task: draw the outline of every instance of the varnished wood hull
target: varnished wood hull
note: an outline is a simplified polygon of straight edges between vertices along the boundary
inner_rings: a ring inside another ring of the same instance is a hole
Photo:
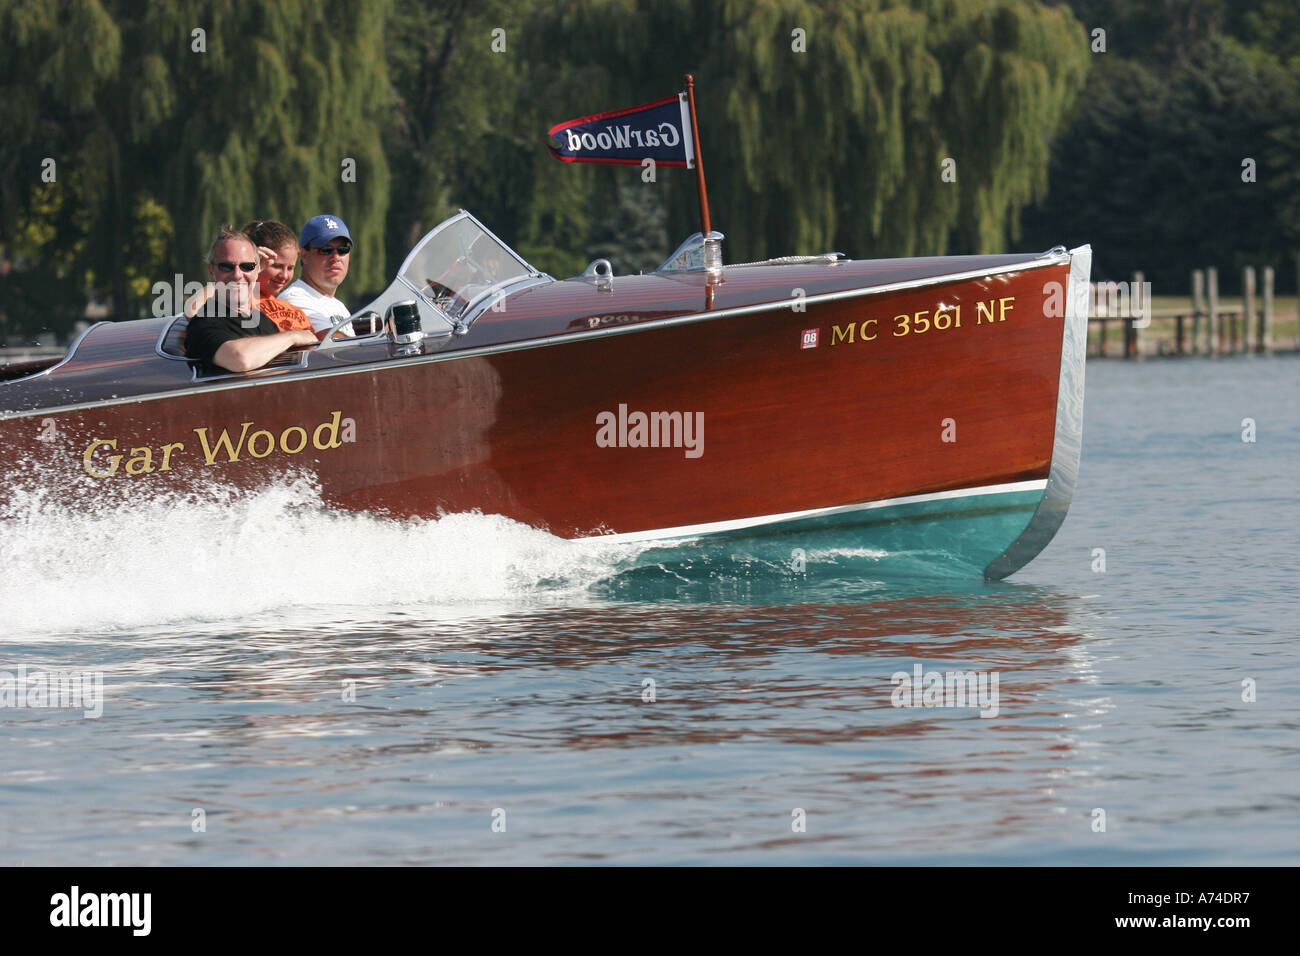
[[[0,407],[7,486],[65,487],[82,499],[215,482],[249,488],[289,472],[310,472],[332,504],[402,518],[477,510],[509,517],[569,538],[605,534],[668,539],[717,535],[736,542],[779,536],[781,549],[796,550],[801,527],[822,543],[847,529],[852,545],[894,539],[905,524],[930,530],[953,524],[953,546],[992,576],[1005,576],[1034,555],[1019,554],[994,566],[1030,528],[1056,472],[1068,471],[1069,489],[1058,488],[1051,536],[1068,503],[1079,448],[1061,448],[1062,398],[1081,415],[1083,357],[1071,354],[1072,315],[1052,302],[1052,290],[1086,282],[1087,255],[1059,256],[1012,270],[863,291],[795,292],[784,305],[718,301],[718,293],[753,280],[739,270],[710,292],[697,283],[682,294],[712,296],[715,307],[640,309],[612,297],[606,314],[566,319],[575,333],[465,342],[419,358],[324,364],[236,381],[161,386],[177,361],[149,355],[130,367],[142,341],[158,338],[161,320],[122,324],[141,328],[86,341],[69,362],[64,391],[58,392],[59,369],[49,374],[45,395]],[[88,381],[123,390],[140,379],[153,384],[143,395],[95,394]],[[21,381],[0,385],[0,401],[20,393]],[[638,412],[660,427],[638,431]]]

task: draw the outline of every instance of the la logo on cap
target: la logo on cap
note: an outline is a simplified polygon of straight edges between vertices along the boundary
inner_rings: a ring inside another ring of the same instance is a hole
[[[330,218],[326,218],[325,222],[327,229],[335,229],[339,227],[336,221]]]

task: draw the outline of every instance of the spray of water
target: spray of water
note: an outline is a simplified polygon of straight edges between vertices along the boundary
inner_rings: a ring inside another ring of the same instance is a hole
[[[568,541],[497,515],[457,514],[434,520],[397,520],[332,509],[323,503],[312,481],[289,479],[251,493],[215,485],[174,494],[69,507],[36,490],[14,492],[0,517],[0,615],[6,636],[45,631],[108,631],[169,622],[230,619],[291,607],[349,608],[354,612],[400,605],[513,601],[573,595],[635,558],[639,546],[593,539]]]

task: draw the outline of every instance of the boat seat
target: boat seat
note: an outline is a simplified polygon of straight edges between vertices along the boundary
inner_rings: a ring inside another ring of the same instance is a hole
[[[188,320],[184,315],[180,315],[172,322],[163,338],[160,350],[166,354],[181,358],[187,358],[185,347],[186,330],[188,325]]]

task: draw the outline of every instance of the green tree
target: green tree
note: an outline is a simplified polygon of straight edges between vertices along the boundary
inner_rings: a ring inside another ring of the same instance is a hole
[[[334,211],[346,219],[358,247],[346,291],[354,295],[384,284],[384,226],[391,183],[381,140],[391,101],[384,42],[390,0],[327,7],[305,0],[255,4],[223,0],[142,6],[129,0],[72,0],[28,3],[9,0],[0,10],[6,38],[12,37],[14,56],[0,76],[6,130],[17,130],[14,144],[0,147],[6,188],[0,196],[0,242],[41,263],[58,263],[70,277],[110,294],[115,317],[129,317],[147,308],[150,284],[178,272],[201,278],[206,243],[222,222],[241,223],[252,215],[283,219],[296,227],[316,212]],[[55,158],[59,176],[54,184],[40,182],[37,156]]]
[[[589,230],[587,206],[593,172],[585,169],[572,176],[559,175],[543,146],[544,131],[553,121],[555,104],[572,104],[585,83],[604,81],[601,70],[570,65],[536,43],[537,24],[552,8],[539,0],[464,2],[460,0],[399,0],[389,33],[390,70],[397,93],[393,120],[385,142],[395,173],[389,229],[391,274],[420,235],[460,208],[468,208],[541,270],[568,275]]]
[[[0,61],[0,207],[0,252],[11,267],[0,283],[0,345],[8,333],[34,333],[45,327],[69,328],[84,305],[90,225],[83,209],[95,200],[94,190],[103,159],[97,152],[105,136],[97,106],[120,67],[122,52],[121,34],[101,3],[91,0],[29,0],[5,0],[0,3],[0,33],[7,49]]]
[[[1085,77],[1088,42],[1078,23],[1063,8],[999,0],[855,0],[831,6],[795,0],[668,0],[576,0],[538,24],[547,48],[600,63],[611,81],[571,104],[567,116],[665,95],[687,71],[697,74],[701,136],[715,224],[729,235],[729,259],[838,248],[855,255],[902,255],[999,250],[1016,226],[1018,209],[1044,194],[1050,141]],[[669,191],[670,231],[682,235],[695,224],[693,184],[687,173],[673,178]],[[942,181],[942,163],[947,157],[956,160],[956,183]]]
[[[1300,77],[1221,34],[1211,34],[1186,51],[1186,62],[1167,62],[1155,56],[1145,63],[1108,54],[1099,57],[1075,117],[1058,143],[1051,168],[1049,199],[1023,216],[1024,237],[1034,246],[1090,242],[1094,247],[1094,273],[1119,280],[1139,269],[1160,289],[1187,290],[1192,267],[1218,265],[1224,290],[1235,289],[1242,264],[1277,265],[1280,284],[1289,286],[1294,272],[1285,261],[1300,242],[1300,179],[1292,159],[1300,121]]]
[[[607,257],[618,274],[654,271],[668,256],[670,240],[666,227],[666,208],[661,199],[662,194],[646,188],[640,177],[630,178],[624,168],[604,169],[606,182],[599,184],[592,198],[592,205],[602,207],[592,209],[590,238],[586,250],[588,260]],[[610,194],[615,198],[612,205],[607,201]],[[574,272],[586,266],[585,260]]]
[[[836,247],[859,257],[1002,249],[1018,223],[1017,209],[1043,195],[1049,143],[1082,81],[1088,56],[1083,30],[1063,7],[1012,0],[850,0],[834,5],[795,0],[575,0],[559,6],[539,0],[393,0],[329,7],[303,0],[264,3],[206,0],[140,6],[124,0],[0,0],[0,23],[17,48],[0,70],[8,142],[0,144],[0,244],[22,253],[22,269],[41,268],[110,293],[119,317],[145,309],[150,281],[180,272],[202,275],[201,254],[217,225],[257,215],[298,223],[324,209],[345,216],[359,244],[347,290],[354,299],[383,285],[419,235],[460,206],[471,210],[539,267],[561,276],[578,270],[591,253],[618,257],[620,272],[652,266],[698,226],[693,174],[664,168],[649,182],[637,167],[560,166],[544,150],[544,131],[559,120],[665,96],[694,71],[715,224],[729,235],[730,261]],[[40,183],[36,169],[44,155],[59,160],[58,184]],[[342,182],[343,161],[355,161],[356,182]],[[956,182],[943,180],[943,160],[955,160]]]

